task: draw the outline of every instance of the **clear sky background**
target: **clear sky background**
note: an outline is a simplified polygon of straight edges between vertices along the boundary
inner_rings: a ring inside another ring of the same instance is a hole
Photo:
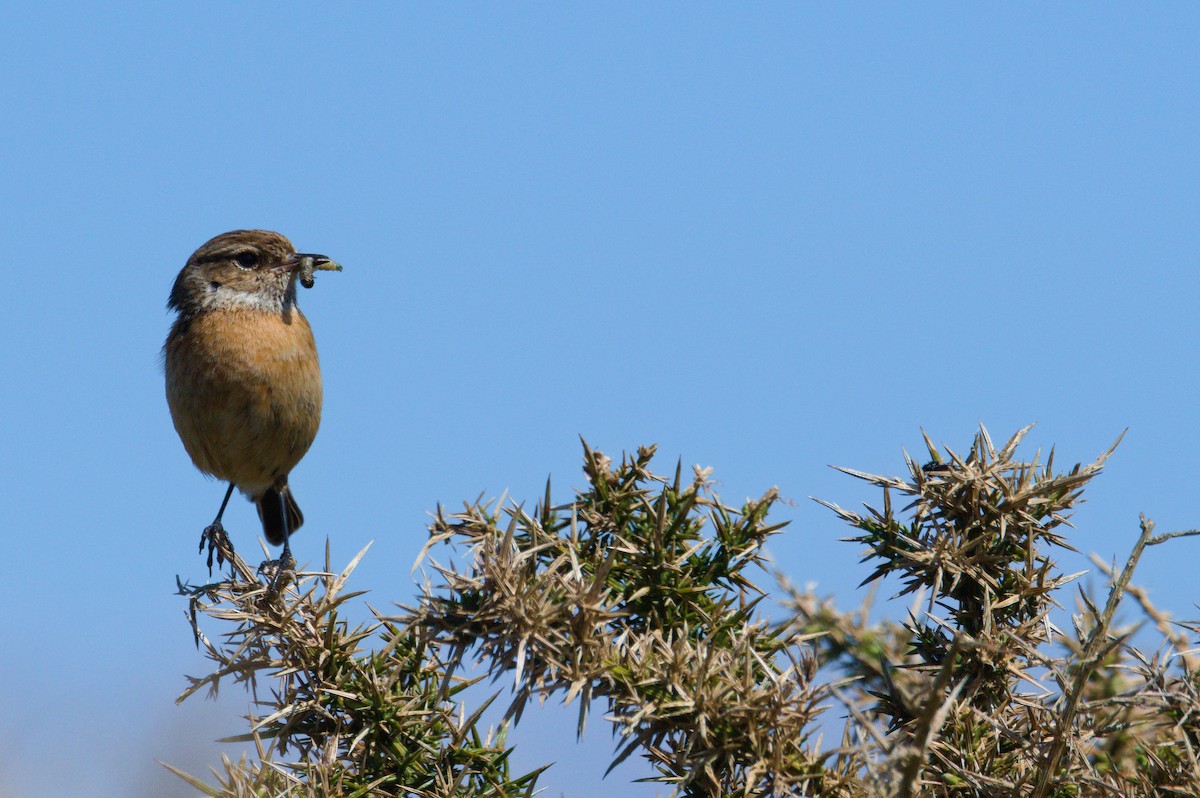
[[[1077,515],[1074,546],[1124,560],[1144,511],[1165,531],[1200,525],[1197,485],[1200,204],[1200,12],[1195,5],[811,5],[294,4],[128,3],[119,6],[33,3],[7,7],[0,25],[0,220],[4,261],[0,308],[0,483],[4,566],[0,597],[0,795],[170,796],[190,793],[153,762],[161,758],[202,774],[220,755],[213,738],[240,732],[246,697],[232,685],[218,701],[173,705],[187,674],[203,672],[174,582],[206,576],[195,543],[223,494],[188,461],[168,418],[158,354],[170,320],[163,304],[175,275],[196,246],[228,228],[267,227],[346,265],[300,296],[320,343],[327,395],[320,437],[291,480],[308,521],[294,542],[298,559],[319,562],[327,535],[338,563],[375,541],[354,582],[377,607],[415,595],[410,568],[425,538],[426,512],[482,494],[535,500],[551,475],[560,501],[581,484],[579,435],[609,454],[657,442],[663,467],[713,465],[724,499],[737,503],[776,484],[796,505],[779,509],[793,524],[769,546],[781,570],[855,605],[867,570],[833,516],[806,496],[853,506],[876,495],[828,463],[897,474],[925,428],[934,439],[965,451],[980,421],[999,439],[1034,421],[1029,450],[1056,445],[1061,464],[1093,459],[1128,426],[1131,431]],[[666,790],[625,783],[649,770],[635,762],[601,782],[612,744],[598,713],[582,745],[573,744],[574,711],[532,709],[512,735],[518,767],[558,762],[541,780],[551,796],[655,795]],[[1166,610],[1194,618],[1200,541],[1185,540],[1148,552],[1137,578]],[[249,551],[259,527],[252,506],[236,499],[225,518],[238,546]],[[1068,572],[1088,567],[1081,555],[1061,559]]]

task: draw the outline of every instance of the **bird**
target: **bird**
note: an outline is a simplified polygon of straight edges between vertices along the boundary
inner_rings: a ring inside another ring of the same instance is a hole
[[[229,543],[221,519],[235,487],[255,504],[268,543],[283,547],[279,562],[291,568],[290,536],[303,525],[303,516],[288,483],[289,475],[312,445],[320,425],[323,391],[317,350],[311,326],[297,304],[297,281],[311,288],[313,269],[341,271],[341,267],[324,255],[298,253],[286,236],[268,230],[235,230],[215,236],[193,252],[173,284],[166,307],[176,313],[162,351],[167,400],[174,427],[194,465],[203,473],[229,483],[215,520],[202,532],[200,550],[209,545],[209,568],[218,539]]]

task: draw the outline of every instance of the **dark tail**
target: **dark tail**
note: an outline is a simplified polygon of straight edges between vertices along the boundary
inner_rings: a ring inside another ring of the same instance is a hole
[[[286,483],[267,490],[256,502],[265,537],[270,544],[278,546],[285,542],[285,530],[283,510],[280,500],[281,495],[286,508],[287,522],[286,533],[293,534],[303,525],[303,516]]]

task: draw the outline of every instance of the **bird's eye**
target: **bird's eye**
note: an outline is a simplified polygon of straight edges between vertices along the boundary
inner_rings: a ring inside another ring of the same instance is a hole
[[[234,259],[241,268],[246,269],[252,269],[258,265],[258,254],[252,251],[245,251],[236,255]]]

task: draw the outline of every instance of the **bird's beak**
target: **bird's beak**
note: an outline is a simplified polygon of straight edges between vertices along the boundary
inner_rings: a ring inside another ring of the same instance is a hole
[[[299,282],[306,288],[312,288],[314,284],[314,278],[313,274],[315,270],[328,271],[342,271],[343,267],[326,256],[317,254],[293,253],[282,262],[283,269],[290,274],[298,275]]]
[[[281,263],[284,267],[291,271],[295,270],[305,263],[311,263],[314,268],[322,270],[328,270],[327,264],[334,263],[329,257],[319,254],[292,253]]]

